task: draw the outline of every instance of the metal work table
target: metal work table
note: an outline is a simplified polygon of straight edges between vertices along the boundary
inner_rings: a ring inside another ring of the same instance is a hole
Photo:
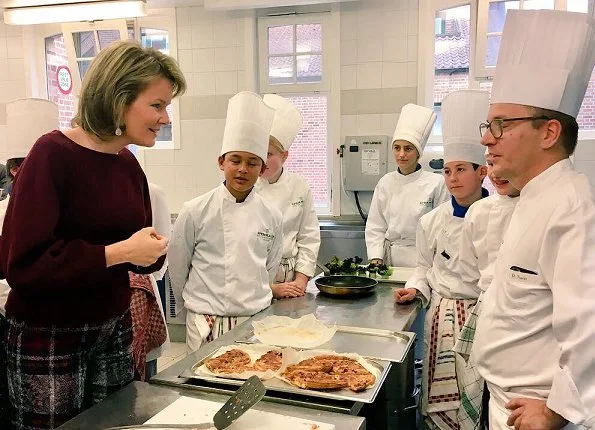
[[[83,429],[87,430],[102,429],[114,426],[142,424],[181,396],[191,397],[218,402],[224,402],[229,398],[227,396],[179,388],[159,386],[140,382],[134,382],[108,398],[98,405],[85,411],[59,428],[59,430],[76,430]],[[334,424],[337,430],[365,430],[364,418],[303,408],[298,408],[271,402],[259,402],[253,409],[289,416]]]

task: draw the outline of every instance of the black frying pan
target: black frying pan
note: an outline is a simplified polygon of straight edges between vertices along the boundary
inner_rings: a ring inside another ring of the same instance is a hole
[[[370,294],[375,288],[378,283],[376,280],[360,276],[350,275],[333,275],[321,277],[315,280],[315,284],[320,291],[326,294],[336,296],[357,296]]]

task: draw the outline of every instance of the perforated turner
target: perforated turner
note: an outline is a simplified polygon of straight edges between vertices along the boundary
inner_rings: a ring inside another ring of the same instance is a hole
[[[228,427],[249,409],[261,400],[264,396],[266,391],[265,387],[257,376],[253,375],[242,385],[216,413],[213,419],[215,427],[219,430],[225,429]]]

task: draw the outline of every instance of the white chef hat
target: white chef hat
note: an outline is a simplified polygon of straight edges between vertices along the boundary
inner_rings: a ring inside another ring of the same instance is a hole
[[[239,151],[248,152],[256,155],[266,162],[267,157],[270,131],[274,116],[275,111],[264,103],[260,96],[252,92],[244,91],[233,96],[229,101],[222,145],[221,155],[234,151]]]
[[[402,109],[393,136],[393,142],[397,140],[404,140],[414,145],[421,156],[437,116],[432,109],[414,104],[407,104]]]
[[[262,98],[266,104],[275,110],[275,114],[271,130],[270,135],[276,138],[282,146],[285,151],[288,151],[303,124],[303,119],[301,113],[292,102],[285,98],[274,94],[267,94]]]
[[[22,158],[26,157],[33,145],[42,135],[59,128],[59,118],[58,107],[55,103],[45,99],[31,98],[25,98],[12,101],[6,104],[7,134],[7,160],[14,158]]]
[[[510,103],[526,105],[557,111],[576,117],[580,108],[595,62],[595,33],[593,18],[585,14],[550,10],[509,10],[507,16],[500,46],[491,99],[491,103]]]
[[[489,107],[489,96],[486,91],[476,90],[459,90],[448,94],[442,101],[442,131],[444,147],[444,162],[459,161],[465,161],[481,165],[485,164],[485,148],[480,142],[479,124],[486,120]]]

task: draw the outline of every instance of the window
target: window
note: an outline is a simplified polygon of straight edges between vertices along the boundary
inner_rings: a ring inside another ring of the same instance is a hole
[[[62,67],[68,66],[68,60],[62,34],[58,34],[45,38],[46,78],[48,99],[57,104],[59,108],[59,113],[60,129],[71,128],[71,121],[75,113],[75,99],[72,92],[66,93],[58,86],[58,74]]]
[[[329,120],[330,74],[330,64],[326,50],[329,45],[328,30],[328,14],[315,14],[298,16],[264,17],[258,19],[259,66],[260,93],[275,93],[290,99],[303,115],[303,126],[291,148],[285,167],[289,171],[297,173],[307,180],[312,192],[317,213],[326,214],[332,213],[330,180],[332,157],[328,156],[330,150],[328,125]]]

